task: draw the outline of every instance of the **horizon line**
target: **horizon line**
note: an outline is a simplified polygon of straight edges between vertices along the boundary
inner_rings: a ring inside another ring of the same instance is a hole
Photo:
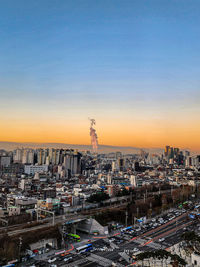
[[[91,146],[91,144],[76,144],[72,143],[56,142],[39,142],[29,141],[31,142],[24,141],[26,142],[20,141],[0,141],[0,143],[11,143],[28,144],[58,144],[63,145],[84,146]],[[101,146],[116,147],[130,148],[141,149],[163,149],[168,145],[163,145],[163,147],[145,147],[131,146],[115,145],[99,144],[97,145]],[[187,148],[181,148],[183,147],[179,148],[183,150],[188,150],[195,151],[195,149]],[[200,149],[196,148],[196,150],[200,150]]]

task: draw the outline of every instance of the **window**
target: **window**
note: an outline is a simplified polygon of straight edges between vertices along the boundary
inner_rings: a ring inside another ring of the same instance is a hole
[[[195,259],[194,261],[194,265],[197,265],[197,261]]]

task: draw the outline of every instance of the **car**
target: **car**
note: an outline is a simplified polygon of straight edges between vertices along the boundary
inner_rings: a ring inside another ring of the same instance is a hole
[[[72,262],[73,260],[73,258],[71,257],[68,257],[64,258],[64,261],[67,262]]]
[[[57,265],[56,264],[52,264],[52,265],[49,266],[51,267],[57,267]]]
[[[48,262],[51,263],[52,263],[57,260],[56,256],[55,258],[49,259]]]
[[[138,252],[140,250],[136,248],[135,249],[134,247],[133,252]]]
[[[161,238],[160,237],[159,242],[163,242],[165,239],[166,238]]]

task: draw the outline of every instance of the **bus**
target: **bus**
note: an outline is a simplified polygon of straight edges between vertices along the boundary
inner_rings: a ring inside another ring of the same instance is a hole
[[[130,231],[133,229],[132,226],[131,226],[121,229],[121,232]]]
[[[66,234],[67,237],[72,239],[73,240],[77,242],[80,242],[80,238],[81,239],[79,235],[73,234]]]
[[[80,253],[88,252],[92,250],[93,250],[93,248],[92,244],[89,244],[76,248],[77,253],[82,254]]]

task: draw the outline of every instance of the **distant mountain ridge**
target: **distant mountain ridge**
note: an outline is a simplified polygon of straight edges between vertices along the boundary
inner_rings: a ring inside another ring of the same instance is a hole
[[[91,146],[89,145],[68,144],[62,143],[31,143],[23,142],[25,143],[17,142],[4,142],[0,141],[0,149],[4,149],[10,151],[11,151],[17,148],[60,148],[67,149],[65,148],[72,149],[77,149],[81,151],[86,150],[91,150]],[[162,148],[142,148],[127,146],[129,147],[121,146],[120,146],[100,145],[99,144],[98,152],[101,153],[106,153],[115,152],[119,151],[126,154],[131,153],[129,154],[139,153],[141,149],[145,150],[146,152],[162,154],[163,150]]]

